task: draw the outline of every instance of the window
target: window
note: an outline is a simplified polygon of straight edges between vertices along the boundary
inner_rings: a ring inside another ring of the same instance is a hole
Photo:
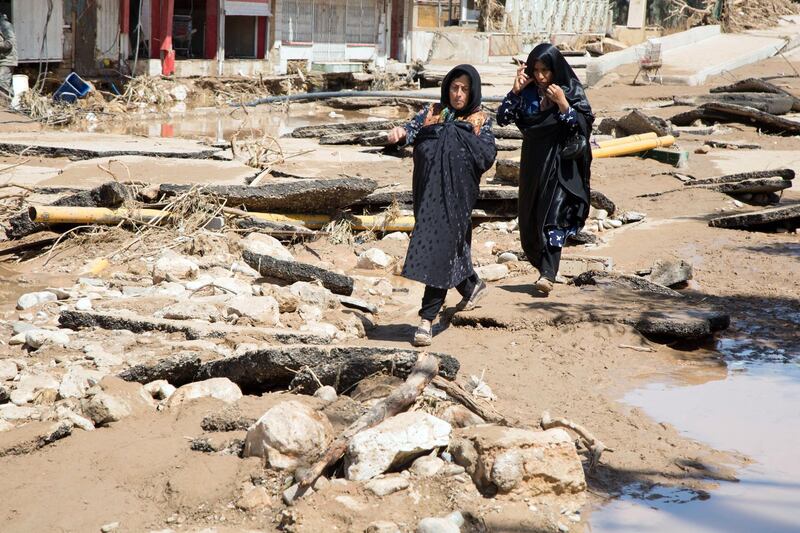
[[[347,0],[346,31],[346,38],[348,43],[355,44],[373,44],[377,42],[377,35],[379,20],[378,0]]]
[[[293,42],[341,43],[360,44],[375,44],[378,40],[378,29],[380,17],[379,0],[282,0],[281,4],[282,10],[282,40]]]

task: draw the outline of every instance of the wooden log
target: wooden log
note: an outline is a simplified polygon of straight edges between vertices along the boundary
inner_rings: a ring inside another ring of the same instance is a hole
[[[226,199],[226,206],[233,207],[241,206],[252,211],[278,211],[308,213],[337,211],[344,208],[373,192],[377,187],[377,183],[370,179],[349,177],[345,178],[304,180],[266,184],[254,187],[233,185],[227,186],[204,186],[200,192]],[[188,185],[162,184],[160,188],[161,193],[167,196],[172,196],[188,192],[194,186]]]
[[[343,275],[302,262],[281,260],[265,255],[256,254],[246,249],[242,256],[245,262],[263,276],[279,279],[291,283],[302,281],[318,281],[334,293],[349,296],[353,294],[353,279],[348,276]]]
[[[376,426],[381,422],[409,408],[426,387],[437,374],[438,370],[438,361],[434,356],[423,353],[419,357],[411,373],[404,384],[399,387],[387,397],[377,403],[366,413],[344,431],[332,444],[319,460],[308,469],[297,474],[296,478],[301,488],[309,487],[318,479],[325,469],[339,461],[346,451],[350,441],[355,435],[364,430]]]
[[[510,427],[524,427],[525,424],[515,419],[503,415],[486,402],[482,402],[477,399],[460,385],[453,381],[448,381],[438,376],[433,379],[433,385],[447,393],[453,399],[487,422],[498,424]]]
[[[303,332],[286,329],[234,326],[207,323],[197,320],[183,320],[157,319],[126,311],[108,311],[104,312],[65,310],[59,314],[59,324],[63,327],[77,330],[94,327],[110,330],[126,330],[136,333],[155,331],[167,333],[180,333],[190,340],[206,338],[224,338],[234,335],[243,335],[266,342],[281,344],[326,344],[332,341],[330,336],[312,332]]]
[[[709,221],[709,226],[716,227],[734,229],[759,229],[764,226],[782,223],[796,225],[800,224],[800,204],[790,205],[746,213],[724,216],[715,218]]]
[[[710,90],[711,93],[725,93],[744,92],[781,94],[789,96],[793,99],[792,109],[796,111],[800,111],[800,99],[787,91],[771,83],[761,79],[755,78],[750,78],[736,82],[731,85],[717,87]]]
[[[328,124],[316,126],[308,126],[296,128],[290,135],[295,138],[310,138],[319,137],[336,133],[371,132],[385,130],[389,130],[397,126],[401,126],[405,124],[406,120],[396,120],[392,121],[370,121]]]

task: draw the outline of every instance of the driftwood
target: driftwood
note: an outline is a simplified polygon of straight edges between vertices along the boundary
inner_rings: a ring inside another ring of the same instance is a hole
[[[800,111],[800,99],[787,91],[773,84],[761,79],[755,78],[749,78],[727,86],[716,87],[710,90],[711,93],[734,93],[738,92],[755,93],[765,93],[780,94],[788,96],[793,100],[792,110]]]
[[[439,363],[435,357],[425,353],[421,353],[411,373],[403,385],[398,388],[387,397],[374,405],[371,409],[350,426],[333,442],[329,448],[317,462],[308,469],[300,473],[297,477],[301,490],[311,485],[317,480],[324,470],[338,461],[346,451],[350,441],[357,433],[377,425],[381,422],[408,409],[431,381],[437,375]]]
[[[279,279],[291,283],[302,281],[319,281],[326,288],[337,294],[349,296],[353,293],[353,279],[348,276],[340,274],[299,261],[286,261],[263,255],[257,254],[245,249],[242,255],[245,262],[263,276]]]
[[[433,385],[445,392],[452,398],[485,421],[511,427],[521,427],[525,425],[521,422],[506,416],[502,414],[489,405],[484,402],[480,402],[470,393],[459,384],[453,381],[448,381],[438,376],[432,380]]]
[[[377,188],[377,183],[370,179],[346,177],[348,178],[304,180],[266,184],[254,187],[233,185],[229,186],[207,186],[200,188],[200,192],[224,198],[228,207],[242,206],[251,211],[271,210],[288,212],[292,211],[302,213],[329,212],[341,209],[368,195]],[[165,184],[160,186],[160,192],[167,196],[173,196],[188,192],[194,185],[183,185]]]
[[[800,122],[796,122],[749,107],[740,105],[716,102],[704,104],[696,109],[685,113],[681,113],[670,118],[671,122],[678,126],[689,126],[697,120],[724,122],[736,122],[755,127],[770,132],[794,135],[800,134]]]
[[[545,411],[542,415],[540,424],[543,430],[559,427],[568,429],[578,434],[584,445],[590,452],[589,470],[591,471],[599,462],[601,455],[604,451],[613,452],[613,449],[608,448],[598,439],[582,426],[566,419],[551,419],[549,412]]]

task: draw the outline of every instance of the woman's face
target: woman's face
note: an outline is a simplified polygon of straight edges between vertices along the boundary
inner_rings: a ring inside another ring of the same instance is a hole
[[[539,87],[544,88],[548,87],[553,81],[553,73],[547,65],[541,60],[537,60],[534,65],[533,76],[535,81]]]
[[[450,106],[457,111],[463,110],[466,106],[469,100],[470,90],[470,78],[465,73],[452,81],[449,88],[449,98]]]

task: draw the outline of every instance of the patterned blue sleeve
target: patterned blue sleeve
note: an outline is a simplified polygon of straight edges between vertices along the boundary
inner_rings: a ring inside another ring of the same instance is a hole
[[[558,113],[558,119],[562,122],[566,124],[571,126],[577,123],[577,119],[576,112],[572,107],[568,107],[570,108],[564,113]]]
[[[423,127],[429,109],[428,105],[415,115],[413,119],[404,125],[406,132],[405,142],[401,146],[407,146],[413,144],[419,130]]]
[[[496,116],[498,126],[506,126],[513,123],[522,117],[523,100],[520,95],[518,95],[511,91],[506,96],[498,109]]]

